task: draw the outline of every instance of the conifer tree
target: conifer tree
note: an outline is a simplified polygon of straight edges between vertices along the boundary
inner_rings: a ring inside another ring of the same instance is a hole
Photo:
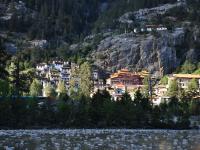
[[[72,67],[71,73],[71,77],[69,82],[70,86],[69,91],[70,96],[74,99],[78,97],[79,93],[78,94],[80,86],[79,83],[80,85],[79,81],[80,83],[79,78],[79,69],[76,67]]]
[[[20,87],[24,85],[20,85],[20,75],[19,64],[19,60],[15,57],[13,57],[11,62],[8,68],[9,76],[9,80],[11,84],[11,94],[16,95],[14,96],[19,96],[20,94]]]
[[[39,81],[35,79],[34,79],[30,87],[30,95],[33,96],[41,96],[42,94],[42,84],[39,82],[41,81]]]
[[[81,94],[86,95],[84,96],[88,97],[90,96],[91,88],[92,90],[92,85],[91,78],[92,80],[91,73],[91,67],[89,63],[87,62],[83,63],[80,67],[80,71],[79,73],[80,79],[80,90]]]
[[[54,97],[56,93],[54,89],[50,83],[49,83],[43,88],[45,89],[43,89],[46,97]]]
[[[188,90],[191,91],[197,91],[198,89],[198,83],[196,79],[192,79],[189,83],[188,86]]]
[[[178,92],[178,84],[176,80],[171,80],[169,86],[169,88],[167,92],[167,95],[171,97],[177,96]]]
[[[0,96],[7,96],[9,93],[9,84],[7,80],[4,80],[0,79]]]
[[[3,49],[2,42],[3,42],[1,38],[0,39],[0,79],[4,79],[3,80],[7,79],[8,73],[5,68],[7,59],[8,57],[6,53]]]
[[[67,94],[67,90],[65,84],[65,82],[63,81],[59,81],[59,83],[58,83],[56,91],[58,94],[59,95]]]

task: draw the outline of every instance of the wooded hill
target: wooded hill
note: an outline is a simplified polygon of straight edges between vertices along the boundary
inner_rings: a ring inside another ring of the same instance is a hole
[[[98,31],[102,28],[111,28],[116,19],[121,15],[126,12],[140,9],[141,8],[158,6],[160,4],[174,2],[177,0],[139,0],[107,0],[109,1],[101,0],[23,0],[25,7],[31,9],[23,13],[19,13],[19,11],[15,5],[16,0],[0,0],[0,4],[9,4],[10,12],[14,14],[8,24],[1,26],[2,29],[10,31],[27,33],[30,39],[63,39],[68,42],[77,41],[83,38],[87,35],[94,29],[93,31]]]

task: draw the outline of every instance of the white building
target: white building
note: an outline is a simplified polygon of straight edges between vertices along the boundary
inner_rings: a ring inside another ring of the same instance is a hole
[[[58,61],[52,61],[52,62],[48,64],[44,63],[38,64],[36,67],[36,73],[43,86],[43,88],[47,85],[49,84],[56,88],[59,81],[64,81],[66,88],[70,88],[70,80],[72,77],[72,68],[79,68],[79,65],[78,65],[74,63]],[[94,89],[102,89],[104,88],[104,84],[103,80],[100,80],[100,77],[99,72],[97,69],[92,72],[92,78],[94,85]],[[80,77],[78,76],[72,78],[75,80],[75,91],[77,91],[79,87],[80,81]],[[45,96],[44,92],[43,95]]]
[[[45,63],[40,63],[42,64],[38,64],[36,67],[36,70],[40,71],[44,71],[44,70],[48,69],[49,66]]]
[[[60,80],[65,82],[66,87],[68,88],[69,86],[69,82],[71,75],[71,64],[68,62],[56,61],[54,61],[48,64],[44,63],[42,63],[37,65],[36,68],[36,73],[43,86],[43,89],[47,84],[51,84],[54,87],[56,87]]]
[[[148,32],[157,31],[167,31],[168,30],[167,27],[166,27],[162,25],[146,25],[146,29]]]
[[[168,29],[166,27],[162,26],[161,27],[157,27],[157,29],[155,30],[160,31],[167,31]]]
[[[193,79],[196,79],[198,83],[199,89],[200,87],[200,75],[190,74],[173,74],[171,78],[170,77],[171,80],[175,79],[178,83],[179,86],[183,89],[187,89],[188,87],[189,82]]]
[[[48,44],[47,40],[32,40],[34,41],[30,41],[30,43],[32,47],[45,48]]]

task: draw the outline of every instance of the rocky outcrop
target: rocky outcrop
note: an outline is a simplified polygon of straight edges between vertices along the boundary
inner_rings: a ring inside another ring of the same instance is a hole
[[[26,17],[28,19],[32,18],[31,19],[35,18],[36,13],[32,10],[26,7],[25,3],[21,1],[15,2],[14,1],[7,4],[0,2],[0,21],[2,22],[6,22],[10,20],[11,20],[11,18],[15,15],[17,15],[18,18],[22,17]]]
[[[134,19],[138,21],[144,21],[151,20],[158,16],[159,15],[163,15],[168,11],[173,8],[177,7],[181,7],[185,6],[185,2],[181,2],[183,1],[172,4],[167,4],[152,8],[148,9],[148,8],[137,10],[139,11],[129,12],[128,12],[123,15],[119,18],[119,22],[122,23],[132,24],[134,22],[133,18]]]
[[[184,40],[185,33],[183,29],[177,29],[172,32],[165,31],[167,32],[163,32],[152,34],[136,34],[138,35],[132,33],[119,35],[115,36],[111,36],[101,41],[99,45],[97,50],[90,55],[94,61],[95,65],[99,66],[108,70],[109,71],[114,71],[117,69],[124,68],[126,67],[132,70],[145,69],[149,70],[151,72],[159,75],[161,73],[169,73],[173,71],[180,63],[180,61],[176,54],[176,47],[181,46]]]

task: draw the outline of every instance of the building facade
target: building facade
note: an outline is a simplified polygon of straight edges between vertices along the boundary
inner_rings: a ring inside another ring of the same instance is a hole
[[[192,79],[195,79],[197,81],[199,89],[200,87],[200,75],[192,74],[173,74],[170,78],[172,81],[173,79],[177,81],[179,87],[186,90],[187,88],[188,90],[188,85]]]
[[[115,73],[111,74],[110,78],[108,78],[106,82],[107,86],[109,89],[110,94],[114,97],[114,99],[120,98],[126,91],[129,92],[133,91],[142,87],[143,85],[143,77],[140,75],[139,74],[130,72],[128,69],[122,69],[120,70],[119,70]]]

